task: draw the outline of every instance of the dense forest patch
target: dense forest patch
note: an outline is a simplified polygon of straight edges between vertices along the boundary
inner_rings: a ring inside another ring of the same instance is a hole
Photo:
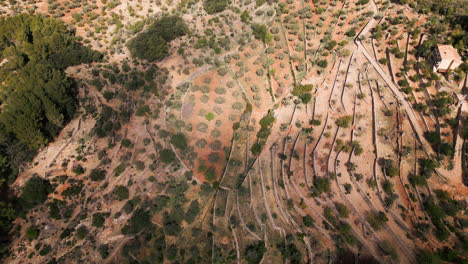
[[[51,18],[23,14],[15,16],[0,19],[0,77],[3,81],[0,87],[0,181],[3,191],[8,194],[8,184],[12,183],[16,177],[19,165],[31,159],[36,150],[44,146],[59,133],[64,126],[73,116],[75,111],[76,87],[74,81],[66,76],[64,70],[69,66],[92,62],[100,59],[102,55],[85,47],[78,42],[73,33],[62,21]],[[48,184],[37,178],[32,178],[27,184],[20,199],[3,196],[0,202],[0,242],[3,244],[9,240],[7,236],[11,221],[27,208],[34,206],[36,202],[43,200],[43,195]],[[42,198],[36,199],[40,193]]]
[[[188,28],[184,21],[179,16],[165,16],[156,21],[145,31],[139,34],[133,39],[129,41],[127,45],[133,57],[147,60],[151,62],[161,60],[169,55],[169,46],[171,41],[188,33]]]

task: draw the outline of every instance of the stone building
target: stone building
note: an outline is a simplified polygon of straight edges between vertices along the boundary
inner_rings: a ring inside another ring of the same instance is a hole
[[[449,45],[439,45],[432,51],[432,60],[434,64],[434,71],[444,73],[450,70],[454,70],[463,63],[461,57],[453,46]]]

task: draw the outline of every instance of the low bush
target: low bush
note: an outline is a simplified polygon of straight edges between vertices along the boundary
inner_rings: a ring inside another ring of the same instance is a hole
[[[122,201],[128,199],[129,195],[129,191],[128,190],[125,186],[119,185],[115,187],[112,193],[113,198],[117,200]]]

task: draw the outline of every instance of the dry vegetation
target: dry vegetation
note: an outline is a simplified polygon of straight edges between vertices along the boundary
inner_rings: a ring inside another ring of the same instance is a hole
[[[463,142],[461,127],[468,110],[462,89],[467,77],[460,71],[448,78],[434,73],[416,50],[431,31],[431,17],[414,12],[411,8],[384,1],[283,0],[277,1],[227,1],[224,11],[215,12],[220,6],[212,7],[209,15],[203,7],[213,1],[175,0],[129,1],[51,1],[3,1],[2,14],[25,12],[47,14],[62,19],[76,29],[83,42],[104,54],[103,62],[70,67],[66,72],[79,82],[79,112],[55,141],[39,152],[30,165],[24,167],[13,186],[19,191],[35,175],[49,180],[54,188],[47,201],[16,221],[10,253],[5,263],[115,263],[152,262],[232,263],[280,263],[282,258],[294,263],[322,263],[359,254],[363,263],[419,263],[422,254],[446,247],[464,256],[466,219],[464,210],[468,190],[463,183]],[[189,33],[172,41],[166,59],[152,63],[131,57],[125,43],[165,13],[180,16],[188,26]]]

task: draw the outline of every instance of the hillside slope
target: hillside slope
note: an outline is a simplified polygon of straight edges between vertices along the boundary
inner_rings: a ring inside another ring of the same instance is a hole
[[[14,221],[9,249],[4,258],[5,263],[345,263],[356,260],[365,263],[428,263],[440,260],[456,263],[466,262],[466,200],[468,189],[462,182],[466,164],[467,113],[465,64],[447,75],[434,73],[427,58],[435,44],[459,43],[459,31],[436,14],[420,14],[411,7],[383,1],[302,1],[296,0],[262,1],[216,0],[98,1],[56,1],[3,3],[2,13],[10,16],[26,12],[48,14],[62,20],[73,28],[81,42],[105,55],[101,61],[67,67],[66,74],[77,82],[77,113],[54,140],[40,150],[31,162],[23,165],[11,188],[19,197],[29,182],[37,177],[47,180],[53,189],[45,201]],[[457,45],[463,57],[467,47]]]

